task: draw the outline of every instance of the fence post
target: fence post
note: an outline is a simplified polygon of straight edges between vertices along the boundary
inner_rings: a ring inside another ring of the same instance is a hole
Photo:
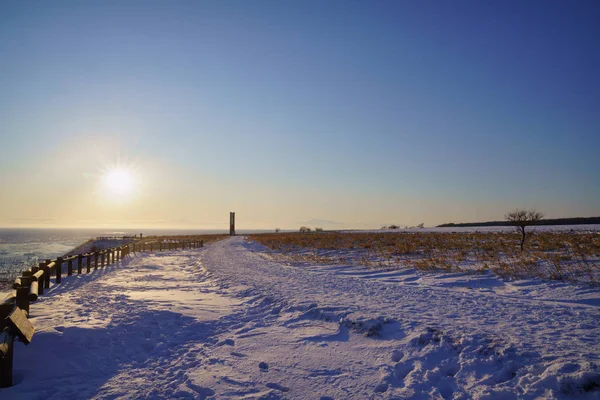
[[[67,275],[70,276],[71,276],[73,271],[73,267],[72,258],[69,258],[68,262],[68,266]]]
[[[80,254],[78,256],[78,274],[81,274],[82,272],[82,266],[83,256],[84,255]]]
[[[41,261],[38,265],[38,270],[42,270],[44,271],[44,275],[40,278],[39,284],[38,291],[39,296],[44,294],[44,286],[45,276],[47,272],[44,268],[45,264],[42,262]]]
[[[0,357],[0,388],[6,388],[12,386],[13,374],[13,360],[14,338],[13,333],[9,330],[5,330],[2,332],[0,332],[0,346],[4,348],[3,354],[4,353],[3,357]]]
[[[16,306],[17,306],[27,313],[28,317],[29,315],[29,284],[25,285],[23,284],[16,288]]]
[[[106,253],[104,250],[100,253],[101,257],[101,263],[100,267],[103,268],[104,266],[106,254]]]
[[[50,258],[45,260],[44,273],[44,286],[45,288],[49,288],[50,282],[50,270],[49,265],[51,262]]]
[[[55,269],[56,271],[56,284],[57,284],[61,283],[62,277],[62,268],[63,258],[61,257],[57,257]]]
[[[91,253],[88,253],[86,259],[86,272],[89,273],[90,273],[91,265]]]
[[[203,247],[203,240],[201,240],[200,243],[200,247]]]
[[[98,266],[99,251],[96,251],[94,254],[94,259],[95,257],[94,264],[94,270],[97,270]]]

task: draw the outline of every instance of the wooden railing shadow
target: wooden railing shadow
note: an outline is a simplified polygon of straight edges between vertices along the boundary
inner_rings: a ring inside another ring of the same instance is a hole
[[[104,328],[86,327],[59,327],[60,331],[47,331],[36,334],[36,340],[31,343],[26,354],[15,359],[13,378],[15,386],[0,390],[3,398],[16,398],[23,395],[19,384],[25,384],[32,398],[43,392],[44,397],[61,398],[98,398],[111,397],[108,393],[103,393],[103,388],[110,379],[127,369],[151,369],[160,368],[166,371],[178,365],[176,360],[184,358],[189,354],[190,363],[202,361],[196,359],[197,353],[193,351],[198,343],[217,342],[215,337],[219,325],[214,321],[199,321],[195,318],[166,310],[154,310],[142,309],[137,315],[128,314],[124,319],[114,319]],[[73,380],[77,375],[80,379],[75,390],[72,386]],[[128,397],[132,393],[122,393]],[[173,380],[164,375],[164,379]]]
[[[102,276],[105,267],[121,263],[127,256],[131,256],[139,252],[184,249],[193,249],[203,247],[203,240],[147,240],[88,253],[58,257],[54,260],[47,260],[32,268],[23,272],[22,276],[15,279],[13,289],[0,304],[0,388],[10,387],[13,383],[13,371],[14,343],[17,338],[27,345],[31,342],[35,329],[28,320],[30,313],[30,304],[35,302],[43,295],[50,295],[56,292],[78,287],[77,282],[82,280],[66,279],[71,284],[64,284],[63,279],[76,275],[89,275],[96,279]]]

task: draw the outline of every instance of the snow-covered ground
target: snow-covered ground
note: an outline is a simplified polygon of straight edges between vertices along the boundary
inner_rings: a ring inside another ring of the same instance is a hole
[[[490,275],[424,274],[414,270],[390,271],[338,265],[309,265],[283,261],[261,246],[236,236],[201,249],[145,254],[92,274],[69,277],[32,305],[32,321],[38,331],[29,347],[15,346],[15,387],[0,390],[1,399],[125,398],[316,399],[442,398],[446,399],[493,398],[600,398],[600,289],[534,280],[506,282]]]

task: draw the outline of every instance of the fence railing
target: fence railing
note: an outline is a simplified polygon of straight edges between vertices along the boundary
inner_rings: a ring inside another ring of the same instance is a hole
[[[34,333],[34,329],[28,319],[30,314],[30,304],[38,300],[39,296],[43,295],[46,289],[50,289],[51,279],[53,275],[55,285],[61,283],[65,272],[67,277],[75,273],[80,274],[87,273],[118,262],[128,255],[144,251],[157,251],[180,249],[193,249],[203,247],[203,240],[163,240],[159,241],[148,241],[128,244],[83,254],[71,255],[64,257],[58,257],[54,260],[46,260],[38,265],[22,272],[22,276],[16,278],[13,285],[13,291],[6,296],[4,300],[0,302],[0,388],[12,386],[13,376],[14,341],[18,337],[25,345],[30,342]]]

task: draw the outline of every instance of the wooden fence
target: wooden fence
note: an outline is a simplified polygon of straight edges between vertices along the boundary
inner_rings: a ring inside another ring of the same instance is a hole
[[[13,365],[14,343],[16,337],[25,344],[29,344],[35,330],[28,319],[30,314],[30,304],[36,301],[50,286],[52,275],[54,279],[54,284],[60,284],[66,271],[66,277],[75,274],[89,273],[94,270],[116,263],[128,255],[144,251],[184,249],[194,249],[204,246],[203,240],[180,240],[174,241],[169,240],[165,241],[149,241],[134,243],[88,253],[61,257],[54,260],[47,260],[37,266],[23,272],[22,276],[15,279],[13,290],[0,304],[0,388],[12,386],[13,376]]]

